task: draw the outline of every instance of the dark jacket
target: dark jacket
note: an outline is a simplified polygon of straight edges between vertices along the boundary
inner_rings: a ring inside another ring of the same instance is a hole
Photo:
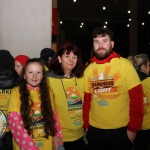
[[[14,86],[15,88],[16,82],[19,77],[18,73],[12,68],[2,67],[0,67],[0,110],[1,116],[0,118],[1,124],[0,126],[3,126],[3,131],[1,131],[0,138],[0,149],[7,150],[13,150],[12,141],[12,137],[11,132],[10,133],[8,129],[7,131],[8,124],[7,123],[7,111],[9,99],[9,94],[10,96],[11,90]]]
[[[16,71],[12,68],[10,68],[0,67],[0,89],[11,89],[16,85],[16,81],[19,77]]]
[[[141,71],[136,70],[138,71],[137,72],[141,81],[142,81],[148,77],[150,77],[150,76],[145,73]]]

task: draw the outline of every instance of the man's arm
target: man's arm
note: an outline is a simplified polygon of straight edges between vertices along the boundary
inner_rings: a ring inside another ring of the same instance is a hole
[[[84,95],[84,99],[83,110],[83,117],[84,125],[83,126],[85,130],[88,129],[89,125],[89,112],[91,105],[90,106],[91,100],[91,94],[90,93],[86,93],[85,91]]]

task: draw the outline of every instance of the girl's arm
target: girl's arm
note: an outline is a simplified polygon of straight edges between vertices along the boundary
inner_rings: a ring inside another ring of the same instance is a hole
[[[55,121],[56,135],[57,136],[62,140],[62,132],[61,129],[62,131],[61,126],[58,120],[58,117],[55,111],[53,110],[54,119]]]
[[[10,112],[8,113],[9,127],[10,129],[12,134],[15,141],[21,150],[22,149],[24,148],[25,149],[40,150],[39,149],[36,145],[34,141],[30,136],[27,131],[24,127],[24,126],[21,115],[19,113],[15,112]]]
[[[63,145],[62,139],[62,135],[61,126],[58,120],[58,118],[57,114],[53,109],[53,113],[55,122],[56,134],[53,138],[53,149],[56,150],[57,150],[59,145]]]

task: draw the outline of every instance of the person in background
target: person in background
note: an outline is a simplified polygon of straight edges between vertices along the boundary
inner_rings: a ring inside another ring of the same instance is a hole
[[[149,74],[150,64],[148,57],[146,54],[139,54],[132,57],[132,60],[130,60],[133,64],[135,68],[136,69],[141,81],[142,81],[143,88],[144,92],[143,95],[144,113],[144,117],[143,121],[142,128],[137,134],[134,143],[135,141],[135,150],[148,150],[148,148],[150,144],[150,78]]]
[[[16,81],[19,77],[17,73],[14,69],[14,59],[13,57],[8,50],[0,50],[0,150],[13,150],[12,143],[12,135],[8,127],[7,120],[7,111],[9,103],[9,99],[12,88],[15,87],[16,83]]]
[[[27,149],[38,150],[52,150],[52,136],[58,135],[57,136],[61,139],[62,137],[61,132],[61,128],[59,122],[57,122],[57,117],[56,113],[52,109],[52,105],[50,100],[50,96],[48,83],[47,81],[45,69],[43,61],[40,59],[35,58],[27,60],[27,61],[22,70],[20,77],[20,81],[18,85],[14,88],[13,89],[11,93],[8,111],[9,126],[12,134],[13,134],[13,150],[18,150],[22,149],[29,150]]]
[[[81,55],[81,51],[72,43],[66,42],[60,47],[51,61],[49,66],[49,70],[47,74],[50,86],[50,90],[51,100],[53,101],[55,110],[58,116],[58,119],[62,127],[63,143],[65,150],[84,150],[86,146],[86,145],[83,139],[84,134],[83,123],[82,113],[83,113],[82,109],[84,92],[83,79],[83,73],[84,67],[82,61]]]
[[[133,65],[133,56],[128,56],[127,58]]]
[[[26,62],[29,58],[28,56],[24,55],[19,55],[15,57],[15,69],[20,76],[22,69]]]
[[[40,58],[44,61],[47,68],[48,68],[48,65],[52,58],[55,54],[55,51],[49,48],[45,48],[41,50],[40,54]]]
[[[84,99],[83,111],[84,127],[87,132],[86,137],[88,141],[88,148],[91,150],[99,150],[97,149],[106,150],[131,150],[133,147],[133,142],[136,136],[136,132],[140,130],[142,125],[143,115],[143,91],[142,87],[141,82],[132,64],[126,59],[122,57],[113,50],[114,44],[113,37],[113,33],[110,29],[98,27],[93,31],[92,36],[93,40],[94,56],[91,60],[91,64],[85,69],[84,76],[84,86],[85,90]]]

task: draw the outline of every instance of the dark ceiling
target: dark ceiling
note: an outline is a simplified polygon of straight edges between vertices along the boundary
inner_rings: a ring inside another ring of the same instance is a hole
[[[58,3],[59,19],[64,23],[59,25],[60,30],[66,31],[65,32],[65,40],[68,41],[68,40],[76,43],[84,52],[84,54],[87,50],[88,54],[92,47],[92,40],[91,35],[92,31],[95,27],[102,26],[106,25],[109,29],[110,27],[114,32],[115,37],[116,45],[115,49],[120,52],[124,55],[127,56],[129,51],[128,52],[129,46],[129,27],[126,26],[129,22],[130,15],[126,12],[130,9],[129,0],[76,0],[76,2],[73,2],[73,0],[58,0]],[[137,43],[139,46],[139,52],[141,52],[141,48],[146,49],[144,52],[148,49],[150,50],[148,43],[150,32],[150,14],[148,14],[148,11],[150,11],[150,0],[137,0],[138,2],[137,10],[138,14],[138,34],[139,38],[138,38],[141,43],[142,44]],[[84,24],[82,28],[80,28],[80,25],[83,21]],[[146,38],[147,43],[144,43],[144,38]],[[144,24],[146,25],[142,26],[142,22],[146,23]],[[106,10],[103,10],[104,5],[106,8]],[[107,20],[108,24],[107,25],[105,23]],[[144,48],[143,45],[147,45]],[[123,53],[122,51],[127,51]],[[90,56],[85,56],[88,57]]]

